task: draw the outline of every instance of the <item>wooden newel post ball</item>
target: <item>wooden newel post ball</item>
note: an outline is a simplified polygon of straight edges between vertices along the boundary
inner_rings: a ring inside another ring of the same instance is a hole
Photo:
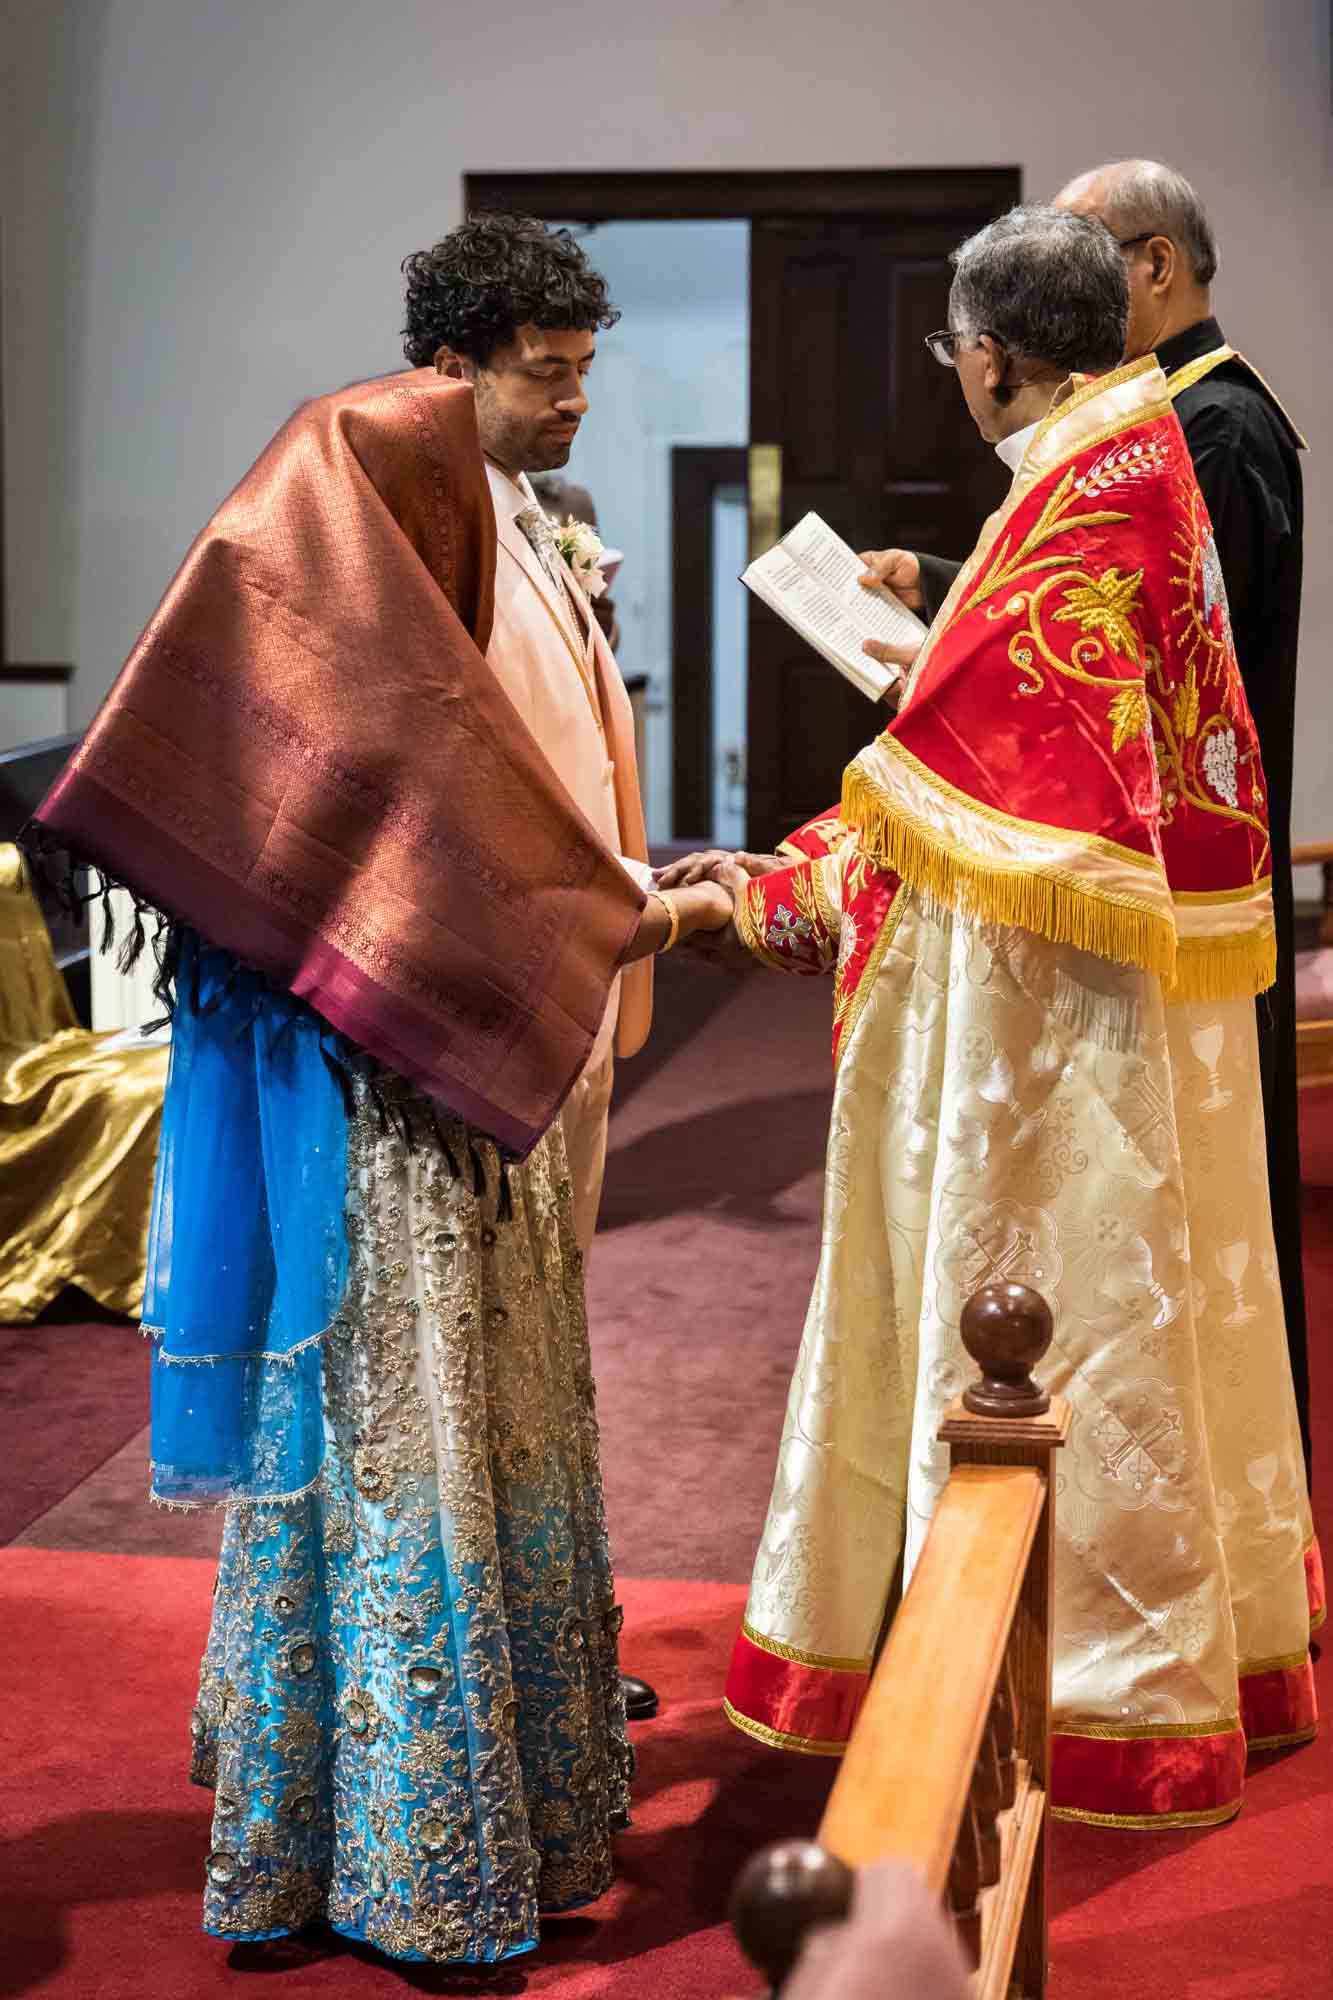
[[[850,1909],[854,1877],[846,1864],[811,1841],[793,1840],[771,1845],[752,1857],[739,1877],[731,1899],[730,1916],[735,1933],[749,1960],[766,1976],[775,1993],[790,1974],[808,1934],[817,1927],[843,1920]]]
[[[1017,1282],[991,1283],[977,1292],[962,1309],[960,1329],[964,1347],[981,1369],[983,1377],[963,1392],[963,1405],[974,1414],[997,1417],[1033,1417],[1048,1411],[1051,1397],[1034,1380],[1031,1371],[1046,1353],[1054,1334],[1051,1310],[1038,1292]]]

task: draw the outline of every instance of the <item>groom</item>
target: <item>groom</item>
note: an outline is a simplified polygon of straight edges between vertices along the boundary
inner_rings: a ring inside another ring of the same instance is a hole
[[[588,378],[595,358],[597,333],[620,319],[605,285],[569,232],[520,215],[488,214],[471,217],[434,246],[406,258],[406,359],[471,384],[498,539],[493,628],[486,660],[572,798],[610,851],[646,865],[647,851],[630,703],[614,657],[585,593],[566,561],[528,476],[564,467],[588,406]],[[561,1113],[580,1249],[586,1257],[595,1229],[602,1188],[615,1054],[633,1055],[646,1041],[652,1010],[651,960],[629,966],[614,985],[593,1050]],[[658,1700],[646,1682],[625,1678],[626,1709],[633,1720],[653,1716]]]

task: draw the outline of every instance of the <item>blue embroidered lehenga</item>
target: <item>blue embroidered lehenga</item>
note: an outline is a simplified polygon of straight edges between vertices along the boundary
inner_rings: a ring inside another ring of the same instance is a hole
[[[491,1145],[383,1074],[370,1087],[310,1010],[187,939],[181,963],[144,1317],[154,1337],[154,1497],[173,1505],[228,1500],[214,1611],[194,1723],[194,1778],[216,1790],[204,1928],[227,1939],[273,1939],[317,1919],[403,1959],[495,1961],[533,1948],[539,1916],[595,1900],[612,1881],[611,1834],[627,1821],[629,1768],[581,1273],[559,1122],[507,1182]]]

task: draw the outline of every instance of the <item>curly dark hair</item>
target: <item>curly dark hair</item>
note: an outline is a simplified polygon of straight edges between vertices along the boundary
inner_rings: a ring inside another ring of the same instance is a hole
[[[568,228],[552,229],[532,217],[490,213],[471,216],[436,245],[405,258],[407,324],[403,327],[405,357],[412,366],[428,366],[442,344],[484,367],[496,348],[512,339],[518,326],[530,323],[544,329],[604,329],[615,325],[621,314],[610,302],[605,280],[592,268]]]

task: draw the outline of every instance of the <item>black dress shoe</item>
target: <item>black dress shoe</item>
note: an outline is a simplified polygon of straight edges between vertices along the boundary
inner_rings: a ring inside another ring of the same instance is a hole
[[[631,1720],[652,1719],[658,1712],[658,1698],[654,1689],[643,1680],[629,1675],[621,1675],[620,1684],[625,1700],[627,1717]]]

